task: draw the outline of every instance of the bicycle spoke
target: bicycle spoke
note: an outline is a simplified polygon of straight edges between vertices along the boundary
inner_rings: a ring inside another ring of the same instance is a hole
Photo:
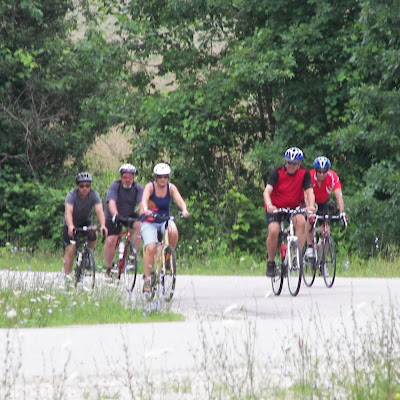
[[[124,274],[126,290],[131,293],[135,286],[137,274],[137,255],[135,250],[130,242],[128,242],[125,247],[124,268]]]
[[[289,263],[287,272],[288,286],[290,292],[292,296],[296,296],[300,289],[303,272],[302,253],[299,245],[297,241],[291,241],[290,244]]]
[[[176,259],[175,250],[169,245],[164,252],[164,264],[162,269],[161,278],[162,295],[166,301],[170,301],[174,294],[176,279]]]
[[[322,274],[325,282],[326,286],[330,288],[333,284],[335,279],[336,271],[336,253],[334,239],[330,236],[326,236],[323,246],[323,253],[321,263]]]
[[[281,255],[280,246],[281,248],[281,238],[279,238],[278,241],[277,251],[276,252],[274,262],[275,260],[276,267],[275,276],[271,278],[271,282],[273,291],[276,296],[280,295],[282,290],[283,284],[283,275],[281,269],[282,260]]]
[[[306,285],[306,286],[311,287],[313,284],[315,280],[316,272],[316,259],[314,258],[310,259],[310,258],[303,256],[303,280]],[[304,254],[307,247],[306,243],[303,250],[303,254]]]

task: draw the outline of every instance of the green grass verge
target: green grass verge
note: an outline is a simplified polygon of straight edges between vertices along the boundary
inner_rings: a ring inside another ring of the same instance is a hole
[[[35,327],[51,327],[67,325],[125,323],[175,321],[182,321],[183,317],[169,310],[169,304],[158,301],[149,302],[142,298],[141,294],[134,295],[127,297],[125,290],[104,285],[100,285],[90,292],[65,286],[63,278],[46,281],[43,274],[38,274],[29,283],[23,281],[28,279],[11,273],[0,285],[0,327],[7,328],[22,327],[26,328]]]
[[[182,253],[178,246],[177,257],[178,266],[177,273],[183,275],[230,275],[261,276],[265,275],[265,260],[248,254],[234,255],[217,255],[204,258],[196,258]],[[63,268],[63,255],[62,250],[54,252],[45,252],[41,251],[31,252],[9,246],[0,248],[0,269],[27,271],[42,271],[61,272]],[[362,259],[355,255],[351,256],[339,253],[337,257],[337,276],[350,277],[383,277],[388,278],[400,276],[400,258],[399,254],[394,254],[388,259],[378,256],[366,259]],[[99,270],[104,269],[105,264],[103,257],[102,247],[99,243],[95,253],[96,263]],[[139,273],[142,272],[141,256],[139,254]]]

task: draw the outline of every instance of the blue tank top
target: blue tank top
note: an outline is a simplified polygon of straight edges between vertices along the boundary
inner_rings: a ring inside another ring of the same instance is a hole
[[[170,204],[171,202],[170,187],[169,183],[167,186],[167,193],[165,197],[157,197],[155,194],[155,189],[154,182],[152,182],[153,188],[153,193],[149,198],[148,207],[151,211],[164,216],[170,216]],[[146,218],[145,222],[150,222],[161,223],[166,221],[159,218],[151,218]]]

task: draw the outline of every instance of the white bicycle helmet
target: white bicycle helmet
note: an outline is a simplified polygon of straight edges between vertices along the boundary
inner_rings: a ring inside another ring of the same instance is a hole
[[[156,175],[169,175],[171,172],[170,166],[168,164],[164,163],[159,163],[154,167],[153,172]]]
[[[92,177],[90,173],[86,172],[81,172],[77,174],[75,178],[75,182],[78,184],[80,182],[92,182]]]
[[[285,153],[285,159],[290,162],[299,162],[303,160],[303,151],[296,147],[292,147],[288,149],[287,149]]]
[[[136,169],[132,164],[126,163],[127,164],[123,164],[119,169],[120,174],[127,173],[129,173],[136,174],[137,170]]]
[[[322,169],[327,170],[331,167],[331,163],[329,159],[327,157],[323,156],[319,156],[314,160],[313,167],[316,169]]]

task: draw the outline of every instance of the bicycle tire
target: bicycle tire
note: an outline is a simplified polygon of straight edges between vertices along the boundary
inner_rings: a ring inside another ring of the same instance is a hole
[[[313,259],[309,259],[305,257],[305,251],[307,248],[307,244],[305,244],[303,250],[303,280],[305,284],[307,287],[311,287],[315,281],[317,264],[316,254],[314,254],[314,258]]]
[[[324,239],[322,251],[321,264],[321,272],[323,276],[325,284],[328,288],[332,287],[335,279],[336,273],[336,250],[334,240],[329,234]]]
[[[130,293],[132,292],[135,286],[137,274],[137,254],[133,247],[131,242],[128,242],[125,247],[125,253],[123,270],[124,274],[125,284],[126,290]]]
[[[303,265],[302,252],[299,244],[297,240],[295,241],[291,241],[289,247],[290,245],[290,251],[289,255],[290,255],[288,264],[287,273],[288,286],[290,294],[296,297],[300,290],[303,273]]]
[[[80,265],[76,269],[76,287],[80,283],[84,289],[89,290],[93,290],[95,283],[95,271],[96,273],[94,254],[92,249],[86,248],[82,255],[82,259]]]
[[[281,294],[283,286],[283,280],[284,280],[282,268],[282,261],[281,256],[280,249],[282,242],[281,237],[279,237],[278,242],[277,248],[275,256],[276,272],[275,276],[271,278],[272,289],[275,295],[278,296]]]
[[[164,251],[163,257],[164,257],[161,273],[161,284],[162,294],[165,301],[170,301],[174,295],[176,280],[176,269],[177,271],[176,254],[174,249],[172,246],[168,246]]]
[[[83,258],[83,254],[79,251],[77,251],[76,254],[76,259],[74,273],[74,285],[76,288],[81,279],[81,267]]]

